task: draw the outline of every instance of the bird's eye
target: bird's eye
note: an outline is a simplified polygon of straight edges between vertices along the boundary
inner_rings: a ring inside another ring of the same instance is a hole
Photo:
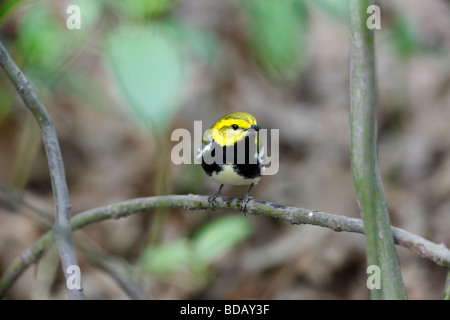
[[[240,127],[236,124],[232,124],[232,127],[231,125],[232,129],[236,130]]]

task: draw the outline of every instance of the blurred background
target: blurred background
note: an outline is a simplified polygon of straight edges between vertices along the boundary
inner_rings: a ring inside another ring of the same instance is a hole
[[[280,166],[277,175],[265,176],[251,193],[257,199],[359,218],[349,163],[349,44],[348,1],[327,0],[228,0],[224,1],[202,0],[72,0],[10,0],[0,2],[0,38],[19,67],[23,70],[54,121],[64,158],[73,215],[92,208],[132,198],[165,194],[212,194],[219,185],[208,179],[199,165],[174,165],[170,159],[172,130],[183,127],[193,133],[193,121],[202,121],[204,131],[227,112],[246,111],[254,115],[264,128],[280,130]],[[93,224],[73,233],[86,298],[90,299],[368,299],[364,235],[336,232],[315,226],[294,226],[278,219],[223,211],[188,211],[177,209],[152,212]],[[381,8],[381,29],[375,31],[378,90],[378,130],[379,164],[392,224],[438,243],[450,244],[450,20],[450,1],[388,0],[375,2]],[[48,230],[54,210],[48,168],[38,126],[2,70],[0,80],[0,271],[4,272],[11,262]],[[54,245],[16,281],[7,294],[6,299],[65,299],[67,294],[57,252]],[[447,271],[401,247],[397,247],[404,282],[410,299],[441,299]],[[247,187],[224,187],[223,195],[242,197]],[[74,3],[80,10],[80,29],[71,29],[77,22],[77,11],[67,10]]]

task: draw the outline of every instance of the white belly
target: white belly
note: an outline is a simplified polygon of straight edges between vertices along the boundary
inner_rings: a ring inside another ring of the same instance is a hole
[[[229,185],[249,185],[253,183],[255,183],[255,184],[259,181],[261,177],[257,177],[252,179],[246,179],[234,172],[231,165],[227,166],[226,165],[224,170],[223,170],[218,174],[214,173],[211,177],[213,179],[218,182],[222,184]]]

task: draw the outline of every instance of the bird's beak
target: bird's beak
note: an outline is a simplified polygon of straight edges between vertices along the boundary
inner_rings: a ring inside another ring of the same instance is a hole
[[[262,127],[258,125],[252,125],[251,128],[257,131],[260,131],[258,130],[262,129]]]

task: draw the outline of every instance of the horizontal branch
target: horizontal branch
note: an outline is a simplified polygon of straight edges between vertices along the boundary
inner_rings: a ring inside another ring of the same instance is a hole
[[[149,211],[160,208],[180,208],[188,210],[209,210],[208,196],[191,195],[174,195],[137,198],[100,207],[77,214],[71,220],[72,230],[80,229],[87,225],[104,220],[122,218],[134,214]],[[300,208],[281,205],[275,203],[258,200],[251,200],[247,205],[247,214],[263,215],[284,220],[294,224],[307,224],[319,226],[331,229],[335,231],[344,231],[364,234],[364,227],[361,219],[332,214]],[[436,244],[419,236],[398,228],[392,227],[393,235],[395,243],[408,248],[420,256],[430,260],[441,266],[450,267],[450,250],[443,244]],[[54,242],[53,232],[49,231],[45,234],[15,260],[0,278],[0,298],[4,296],[11,285],[29,265],[39,260],[44,250]],[[233,198],[216,198],[215,209],[239,210],[241,200]]]

